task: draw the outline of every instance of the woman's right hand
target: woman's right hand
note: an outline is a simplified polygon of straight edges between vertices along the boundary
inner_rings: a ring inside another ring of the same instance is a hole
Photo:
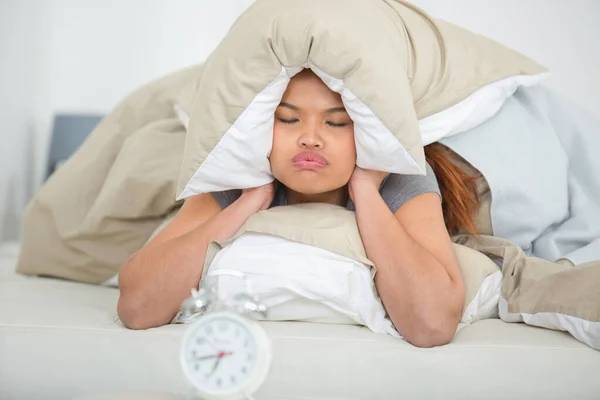
[[[276,189],[276,180],[267,184],[257,187],[245,189],[242,190],[242,197],[245,198],[252,199],[252,201],[256,201],[259,208],[258,211],[264,210],[268,209],[272,202],[273,201]]]

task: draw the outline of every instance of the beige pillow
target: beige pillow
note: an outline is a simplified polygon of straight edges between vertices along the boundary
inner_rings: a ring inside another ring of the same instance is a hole
[[[396,173],[422,174],[425,170],[422,138],[418,120],[446,110],[462,101],[482,87],[509,77],[538,75],[546,70],[528,58],[493,41],[443,21],[435,20],[408,3],[390,0],[257,0],[244,12],[208,59],[196,86],[197,94],[193,102],[181,105],[189,117],[184,157],[179,183],[179,199],[203,192],[230,189],[234,183],[240,188],[265,184],[272,180],[267,156],[271,145],[273,114],[291,77],[303,68],[310,68],[333,90],[338,91],[354,124],[357,152],[357,164],[362,167]]]
[[[290,240],[325,249],[371,267],[373,277],[375,273],[375,266],[367,257],[359,232],[356,220],[355,213],[339,206],[320,203],[309,203],[296,205],[276,207],[253,214],[247,222],[230,240],[223,242],[213,242],[209,247],[205,261],[203,276],[207,273],[211,262],[219,250],[245,233],[250,232],[274,235]],[[483,280],[490,275],[499,271],[499,267],[489,258],[480,252],[459,244],[454,245],[466,286],[465,307],[473,300]]]

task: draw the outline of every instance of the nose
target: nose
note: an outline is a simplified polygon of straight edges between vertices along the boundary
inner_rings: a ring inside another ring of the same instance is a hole
[[[306,126],[299,138],[298,143],[300,147],[307,149],[322,149],[324,145],[322,138],[318,131],[316,124],[309,125],[311,126]]]

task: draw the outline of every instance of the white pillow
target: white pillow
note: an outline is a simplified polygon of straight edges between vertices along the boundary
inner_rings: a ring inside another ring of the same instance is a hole
[[[209,266],[203,285],[208,289],[216,288],[219,297],[224,298],[245,290],[246,283],[239,275],[239,271],[245,275],[253,293],[259,295],[269,310],[267,319],[272,321],[293,320],[324,323],[355,324],[366,326],[375,333],[386,333],[401,338],[388,317],[378,296],[369,268],[361,263],[323,249],[271,235],[256,233],[246,233],[219,251]],[[459,329],[480,319],[498,317],[498,301],[502,277],[498,272],[486,277],[474,298],[465,309]]]
[[[199,193],[261,186],[274,180],[268,158],[271,151],[273,134],[274,112],[281,100],[291,78],[305,68],[290,68],[282,67],[278,76],[254,98],[216,145],[195,172],[177,199],[180,200]],[[354,122],[354,132],[357,157],[356,164],[362,168],[386,171],[394,173],[425,174],[401,143],[385,125],[347,86],[343,80],[332,77],[315,66],[309,63],[303,66],[312,70],[333,91],[340,93],[344,106]],[[190,117],[180,105],[175,105],[174,110],[180,122],[187,130]]]
[[[260,295],[269,310],[268,320],[295,320],[325,323],[335,323],[365,325],[377,333],[388,333],[395,336],[399,335],[388,318],[376,292],[369,268],[363,264],[332,252],[275,236],[256,233],[245,233],[218,252],[209,267],[203,283],[209,290],[215,285],[220,298],[226,298],[231,295],[245,290],[245,281],[236,273],[241,272],[247,277],[253,293]]]
[[[484,278],[475,296],[464,309],[461,321],[462,324],[471,324],[483,319],[498,318],[499,316],[499,311],[498,309],[503,277],[501,271],[498,271]]]
[[[118,278],[119,274],[117,273],[111,278],[101,284],[102,286],[117,287],[118,287]]]
[[[536,75],[519,75],[506,78],[484,86],[474,92],[464,100],[449,108],[428,117],[418,120],[424,146],[440,140],[469,130],[485,122],[494,116],[500,109],[508,98],[512,96],[519,87],[530,87],[540,83],[549,77],[549,72]]]

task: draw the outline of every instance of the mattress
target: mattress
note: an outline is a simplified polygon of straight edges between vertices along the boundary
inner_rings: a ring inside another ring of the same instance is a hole
[[[285,399],[295,400],[320,399],[456,399],[600,399],[600,381],[596,378],[600,367],[600,353],[579,342],[566,333],[517,324],[509,324],[496,319],[481,321],[462,329],[450,345],[429,349],[418,349],[402,340],[357,326],[292,322],[261,322],[272,341],[274,356],[273,365],[266,382],[255,396],[256,400]],[[18,249],[15,243],[0,247],[0,399],[69,399],[101,392],[144,391],[187,393],[189,388],[179,367],[179,347],[186,325],[172,325],[141,331],[131,331],[124,328],[116,316],[118,289],[45,278],[20,276],[13,272]]]

